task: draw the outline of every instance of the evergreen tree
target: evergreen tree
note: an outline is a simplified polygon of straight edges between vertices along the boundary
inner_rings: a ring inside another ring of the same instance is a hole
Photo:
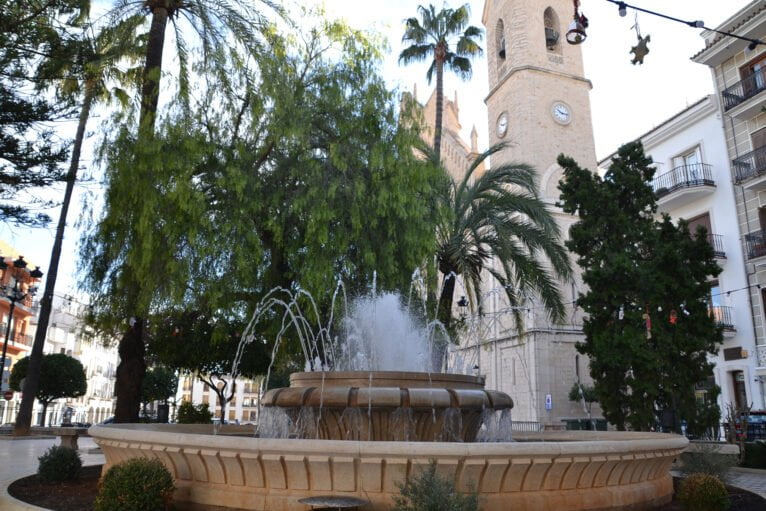
[[[88,11],[90,2],[86,0],[32,0],[25,2],[0,0],[0,114],[0,221],[34,226],[47,224],[51,219],[48,215],[34,210],[52,206],[52,202],[41,198],[38,188],[50,186],[63,177],[59,164],[66,159],[67,147],[48,126],[50,122],[64,118],[68,112],[67,105],[50,102],[36,93],[39,84],[35,70],[40,63],[58,56],[66,27],[77,25]]]
[[[666,214],[656,220],[656,198],[650,183],[655,171],[640,142],[632,142],[620,148],[609,169],[603,177],[579,167],[574,160],[562,155],[558,161],[566,173],[560,186],[563,211],[578,215],[580,220],[571,228],[567,247],[576,254],[588,291],[578,299],[578,304],[588,314],[584,323],[585,341],[577,346],[579,352],[588,355],[597,398],[606,418],[620,429],[648,430],[661,423],[679,432],[681,420],[687,420],[690,430],[699,431],[719,420],[715,389],[709,394],[710,402],[700,406],[696,401],[694,387],[712,378],[712,365],[707,359],[722,341],[722,333],[709,311],[710,279],[721,273],[703,227],[691,234],[686,222],[680,219],[676,226]]]

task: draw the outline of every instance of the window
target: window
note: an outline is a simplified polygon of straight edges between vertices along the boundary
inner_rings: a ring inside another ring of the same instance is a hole
[[[740,68],[740,74],[745,95],[748,97],[757,93],[766,87],[766,54],[762,54],[755,59]]]
[[[555,11],[550,6],[544,10],[544,28],[545,42],[547,50],[556,53],[561,53],[560,30],[560,26],[558,17]]]
[[[699,147],[696,147],[673,158],[673,184],[680,183],[691,183],[702,180],[704,178],[702,170],[701,159]]]
[[[502,20],[503,19],[499,19],[496,26],[496,31],[495,40],[497,51],[498,61],[501,65],[505,61],[506,57],[506,46],[504,28],[504,24]]]

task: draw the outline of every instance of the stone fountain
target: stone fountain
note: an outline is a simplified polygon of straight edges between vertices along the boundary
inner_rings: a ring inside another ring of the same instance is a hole
[[[292,374],[289,388],[271,389],[264,395],[261,422],[256,436],[252,426],[224,426],[215,432],[212,425],[132,424],[96,425],[88,431],[104,452],[107,467],[126,459],[140,456],[160,459],[173,475],[177,487],[175,498],[187,509],[221,508],[272,511],[303,511],[309,508],[298,501],[310,497],[356,497],[369,502],[360,509],[374,511],[390,509],[401,484],[435,461],[438,473],[452,480],[460,491],[478,490],[484,511],[648,509],[671,500],[673,488],[669,467],[689,442],[681,436],[657,433],[568,431],[513,434],[513,441],[509,439],[511,398],[505,393],[485,389],[481,377],[431,372],[358,369],[359,360],[378,360],[396,349],[388,348],[336,356],[351,362],[347,371],[317,371]],[[393,361],[399,368],[408,369],[405,361]],[[329,342],[323,346],[326,353],[334,352]],[[415,349],[429,359],[429,350]],[[280,424],[277,428],[260,427],[266,424]],[[361,337],[351,335],[351,346]],[[389,321],[380,322],[389,329]]]

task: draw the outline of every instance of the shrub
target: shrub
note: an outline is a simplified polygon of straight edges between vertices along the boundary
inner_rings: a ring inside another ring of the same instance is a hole
[[[401,496],[394,496],[395,511],[479,511],[479,500],[477,492],[462,494],[456,491],[451,480],[440,477],[436,472],[436,463],[432,462],[419,477],[411,478],[404,484],[399,486]]]
[[[717,477],[723,481],[727,480],[729,469],[737,465],[738,459],[737,455],[722,454],[721,445],[707,442],[694,442],[692,445],[697,448],[695,452],[684,452],[681,456],[681,472],[686,476],[694,474],[708,474]]]
[[[678,498],[685,510],[704,511],[723,511],[729,508],[729,500],[728,493],[725,486],[721,480],[714,476],[707,474],[693,474],[683,479],[680,486]]]
[[[192,424],[211,423],[213,414],[209,409],[207,404],[194,405],[190,402],[184,401],[178,406],[177,417],[177,422],[183,424]]]
[[[99,486],[99,492],[96,498],[94,507],[95,511],[164,511],[170,509],[174,488],[172,476],[163,464],[158,459],[135,458],[112,466],[105,474]]]
[[[766,442],[760,441],[749,443],[744,444],[745,451],[742,466],[750,468],[762,469],[766,469]]]
[[[82,464],[79,454],[76,450],[70,447],[62,446],[51,446],[43,455],[38,458],[39,464],[37,473],[41,480],[48,482],[57,482],[74,480],[78,477]]]

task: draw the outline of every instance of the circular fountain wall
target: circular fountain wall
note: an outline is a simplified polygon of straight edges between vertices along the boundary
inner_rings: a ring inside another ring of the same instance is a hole
[[[479,492],[484,511],[644,509],[669,501],[672,494],[671,464],[689,442],[684,437],[667,434],[628,432],[564,432],[516,433],[514,443],[391,442],[254,438],[252,428],[226,426],[215,436],[211,425],[174,425],[130,424],[92,426],[89,433],[101,447],[106,458],[105,468],[128,458],[141,456],[160,459],[172,473],[177,486],[175,497],[193,509],[208,509],[212,506],[264,511],[304,511],[308,508],[297,500],[311,496],[353,496],[370,501],[362,510],[391,510],[393,497],[399,493],[398,485],[414,476],[434,459],[440,474],[451,479],[460,491],[475,489]]]

